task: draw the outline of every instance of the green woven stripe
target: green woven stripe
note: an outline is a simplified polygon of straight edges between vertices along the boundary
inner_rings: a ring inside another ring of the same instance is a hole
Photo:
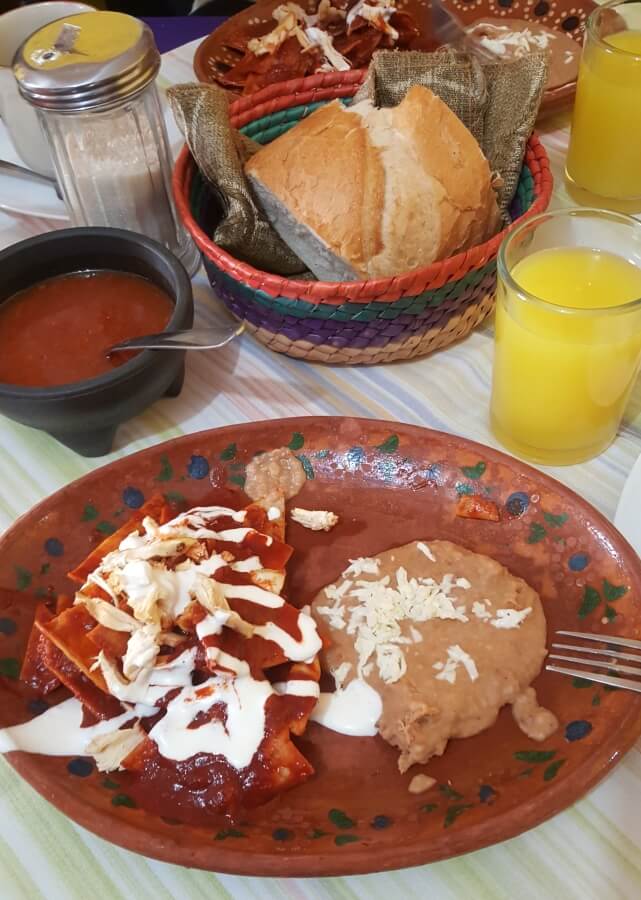
[[[325,105],[326,101],[319,101],[311,104],[287,108],[255,120],[242,127],[240,131],[246,136],[262,144],[270,142],[286,132],[301,120],[320,107]],[[344,98],[340,101],[346,106],[351,102],[351,98]]]
[[[281,297],[274,298],[263,291],[253,289],[247,285],[235,281],[232,277],[221,271],[219,277],[229,290],[240,296],[247,302],[255,303],[279,315],[323,320],[352,321],[371,321],[378,318],[393,320],[402,315],[419,315],[429,308],[437,307],[447,300],[457,299],[464,291],[479,284],[487,275],[492,273],[496,265],[492,260],[480,269],[472,271],[456,282],[447,284],[436,290],[428,290],[414,297],[403,297],[392,303],[377,301],[361,304],[347,302],[337,306],[326,304],[313,304],[304,300]]]
[[[534,199],[534,179],[529,169],[525,166],[523,166],[516,193],[517,200],[522,210],[526,210],[531,206]]]

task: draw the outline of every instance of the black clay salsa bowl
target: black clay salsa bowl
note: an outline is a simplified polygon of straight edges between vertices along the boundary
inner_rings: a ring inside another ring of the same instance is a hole
[[[177,396],[182,389],[185,361],[183,352],[145,350],[109,372],[94,378],[54,387],[25,387],[0,382],[0,413],[19,422],[45,431],[65,445],[84,456],[99,456],[110,452],[118,425],[138,414],[162,396]],[[193,294],[190,280],[183,266],[172,253],[157,242],[132,232],[117,229],[88,227],[55,231],[20,242],[0,252],[0,304],[16,293],[48,278],[89,269],[106,269],[144,276],[164,290],[173,301],[174,310],[165,330],[188,329],[193,325]]]

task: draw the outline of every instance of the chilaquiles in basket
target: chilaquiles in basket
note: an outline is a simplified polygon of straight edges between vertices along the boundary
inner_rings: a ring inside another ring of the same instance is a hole
[[[309,612],[296,609],[281,597],[291,548],[285,543],[284,500],[274,495],[238,510],[218,506],[198,507],[177,515],[161,497],[150,499],[123,527],[104,541],[68,576],[79,586],[74,598],[59,596],[53,608],[42,603],[37,611],[20,677],[43,696],[64,685],[74,696],[65,702],[77,710],[77,725],[89,739],[85,745],[100,771],[125,770],[133,775],[128,790],[142,808],[198,825],[216,812],[233,816],[312,776],[313,768],[289,738],[303,733],[318,696],[320,638]]]

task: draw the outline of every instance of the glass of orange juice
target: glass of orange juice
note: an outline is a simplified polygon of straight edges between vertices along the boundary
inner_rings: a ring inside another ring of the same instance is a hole
[[[561,465],[582,462],[602,452],[614,440],[641,363],[641,222],[620,213],[581,208],[543,213],[524,222],[506,237],[499,250],[491,415],[491,428],[501,444],[517,455],[542,464]]]
[[[595,197],[618,201],[641,201],[641,0],[607,3],[595,10],[588,18],[578,79],[566,173],[570,186],[589,192],[593,203]],[[626,207],[627,211],[637,211],[634,207]]]

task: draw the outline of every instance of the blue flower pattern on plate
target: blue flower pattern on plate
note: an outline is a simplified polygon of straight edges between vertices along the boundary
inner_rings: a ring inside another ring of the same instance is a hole
[[[193,454],[187,468],[188,473],[191,478],[199,480],[206,478],[209,472],[209,463],[205,457]]]
[[[59,539],[53,537],[45,540],[44,547],[45,551],[49,556],[58,557],[62,556],[64,552],[64,547],[62,543]]]
[[[585,720],[575,720],[568,724],[565,729],[565,737],[567,741],[572,742],[583,739],[592,731],[593,727],[591,723]]]
[[[509,496],[505,504],[508,513],[513,517],[520,517],[527,511],[530,502],[529,497],[525,492],[518,491]]]
[[[7,636],[10,636],[16,633],[17,627],[16,623],[13,619],[5,617],[1,617],[0,620],[0,634]]]
[[[139,489],[130,486],[125,488],[122,495],[122,499],[126,506],[132,509],[139,509],[144,503],[144,495]]]
[[[77,757],[69,761],[67,765],[67,770],[73,775],[80,777],[88,777],[94,772],[94,764],[89,760],[81,757]]]
[[[585,553],[575,553],[568,559],[568,565],[571,571],[579,572],[586,568],[590,561],[589,555]]]

